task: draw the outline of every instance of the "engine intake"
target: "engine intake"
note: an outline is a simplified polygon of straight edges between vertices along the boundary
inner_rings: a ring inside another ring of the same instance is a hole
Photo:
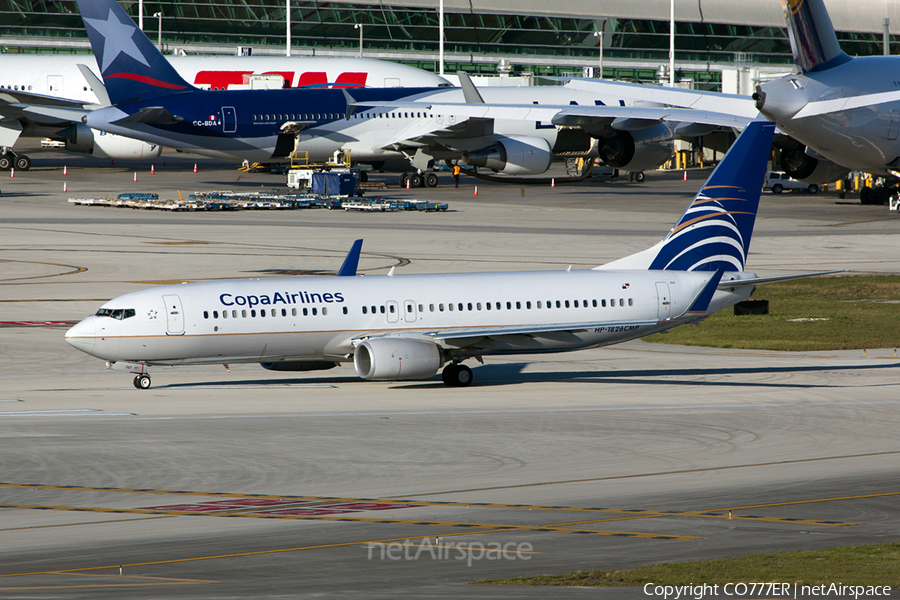
[[[830,161],[810,156],[805,146],[798,146],[794,148],[782,150],[780,162],[783,171],[793,178],[809,183],[824,184],[840,179],[847,175],[849,170]]]
[[[357,346],[354,356],[354,366],[358,376],[366,380],[413,380],[424,379],[435,375],[444,362],[441,351],[434,343],[423,341],[387,337],[366,340]]]
[[[631,171],[641,171],[655,168],[672,157],[674,149],[674,136],[668,126],[664,124],[660,124],[642,129],[628,131],[620,130],[614,131],[610,136],[607,132],[598,136],[598,153],[600,158],[607,166],[624,169]]]
[[[552,149],[550,143],[542,138],[525,136],[505,138],[479,151],[463,153],[461,161],[464,165],[489,168],[496,172],[508,175],[534,175],[543,173],[549,169],[552,158]]]

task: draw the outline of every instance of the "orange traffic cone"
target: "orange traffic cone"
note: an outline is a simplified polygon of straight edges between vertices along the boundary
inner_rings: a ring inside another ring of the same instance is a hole
[[[406,189],[409,190],[410,188],[410,177],[407,177],[406,180]]]
[[[67,182],[64,182],[64,190],[63,188],[64,193],[67,192]]]
[[[64,166],[64,176],[67,175],[67,166]]]
[[[198,172],[197,163],[194,164],[193,172],[196,173]]]
[[[13,167],[10,172],[11,172],[11,178],[15,178],[15,170]]]
[[[683,181],[687,181],[687,174],[686,169],[683,173]]]
[[[555,178],[551,178],[551,188],[555,188]]]
[[[474,191],[474,196],[478,196],[478,188],[479,187],[475,186]]]
[[[151,165],[151,175],[154,175],[155,173],[155,165]]]
[[[137,174],[138,173],[134,172],[133,181],[136,182],[137,182]]]

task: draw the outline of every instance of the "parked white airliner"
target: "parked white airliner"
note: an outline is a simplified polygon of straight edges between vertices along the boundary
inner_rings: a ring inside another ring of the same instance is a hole
[[[472,371],[460,361],[487,355],[556,352],[603,346],[644,336],[698,320],[749,297],[756,284],[802,277],[810,274],[760,278],[744,270],[775,125],[759,121],[748,126],[664,240],[647,250],[591,270],[573,271],[354,277],[360,244],[355,244],[337,277],[319,277],[215,281],[156,287],[116,297],[66,332],[67,343],[109,363],[112,368],[135,373],[135,387],[150,387],[149,365],[256,362],[275,370],[307,370],[329,368],[352,360],[357,374],[366,380],[401,380],[430,378],[445,364],[442,381],[451,386],[466,386],[472,381]]]
[[[66,142],[67,150],[113,159],[150,159],[160,155],[162,145],[91,129],[69,115],[37,112],[31,109],[48,106],[69,108],[94,107],[111,104],[103,86],[95,75],[101,72],[93,55],[57,55],[5,54],[0,64],[0,170],[28,170],[32,164],[30,158],[11,149],[20,137],[47,137]],[[265,56],[255,57],[227,56],[169,56],[168,61],[184,79],[201,89],[228,90],[277,88],[453,87],[444,77],[405,65],[373,59],[358,58],[296,57]]]

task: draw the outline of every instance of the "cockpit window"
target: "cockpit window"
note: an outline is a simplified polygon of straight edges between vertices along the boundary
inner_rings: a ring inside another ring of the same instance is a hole
[[[135,316],[135,309],[120,309],[100,308],[96,314],[96,316],[105,317],[110,317],[119,320],[126,319]]]

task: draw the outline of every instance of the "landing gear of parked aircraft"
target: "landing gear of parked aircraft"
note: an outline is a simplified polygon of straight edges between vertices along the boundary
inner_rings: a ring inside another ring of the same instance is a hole
[[[442,380],[447,386],[454,387],[465,387],[471,384],[473,377],[471,369],[465,365],[457,363],[451,363],[446,366],[442,372]]]
[[[399,177],[399,183],[402,188],[406,188],[409,181],[409,188],[425,187],[430,188],[437,187],[439,182],[437,174],[430,172],[422,174],[404,172]]]
[[[28,171],[32,165],[31,159],[25,155],[18,155],[12,152],[6,152],[0,156],[0,171],[8,171],[13,168],[22,171]]]
[[[133,381],[134,386],[138,389],[148,389],[151,385],[151,380],[148,374],[140,374],[136,375]]]

